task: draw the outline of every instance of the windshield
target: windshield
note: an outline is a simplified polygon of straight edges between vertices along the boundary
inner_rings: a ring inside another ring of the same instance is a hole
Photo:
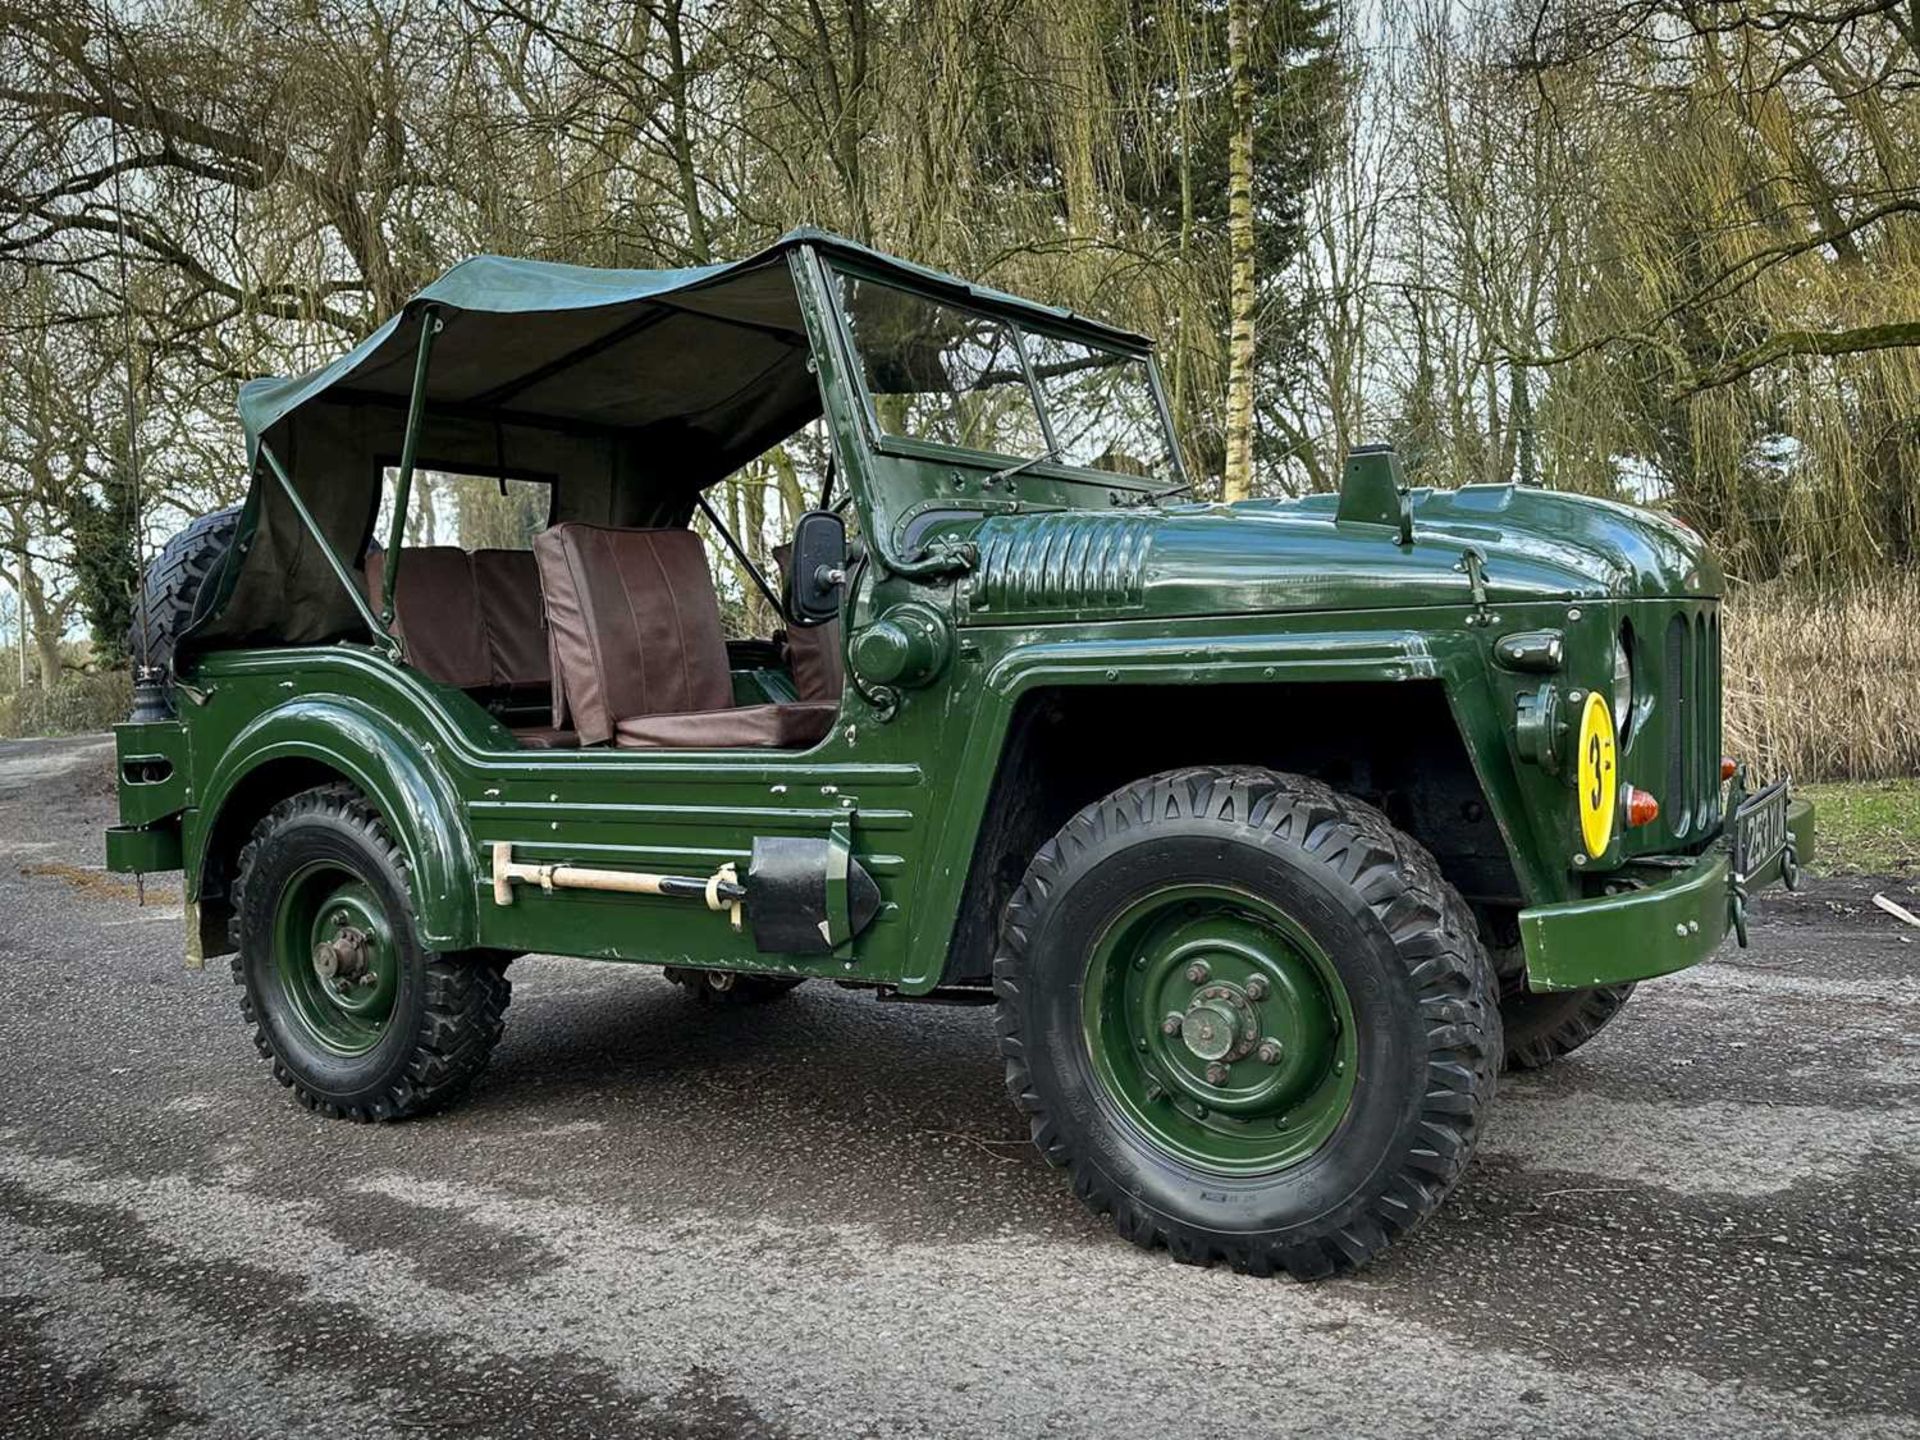
[[[840,297],[875,420],[883,434],[1019,458],[1049,455],[1067,465],[1140,478],[1165,478],[1171,474],[1170,446],[1145,360],[1043,332],[846,273],[838,275]]]

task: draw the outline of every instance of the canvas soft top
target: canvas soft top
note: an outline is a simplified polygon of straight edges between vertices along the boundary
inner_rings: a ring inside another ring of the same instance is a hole
[[[789,256],[804,245],[906,284],[986,308],[1056,323],[1126,350],[1148,347],[1137,335],[891,257],[823,231],[803,227],[746,259],[709,266],[621,271],[487,255],[461,262],[424,288],[374,333],[336,361],[302,376],[249,381],[239,395],[252,481],[234,550],[192,631],[193,644],[317,643],[366,633],[363,618],[269,469],[276,460],[335,553],[348,566],[364,563],[385,469],[399,461],[423,325],[436,319],[417,453],[423,467],[555,481],[554,518],[617,525],[685,524],[698,493],[820,414],[821,400]]]

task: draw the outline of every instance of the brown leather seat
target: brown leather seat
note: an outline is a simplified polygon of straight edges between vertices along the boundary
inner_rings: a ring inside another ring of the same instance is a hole
[[[552,678],[543,624],[538,568],[531,552],[498,550],[467,552],[455,547],[410,547],[403,549],[395,598],[395,628],[403,642],[408,665],[439,682],[507,702],[545,701]],[[546,726],[509,726],[521,746],[528,748],[572,748],[580,743],[572,731]],[[366,562],[366,583],[370,602],[379,606],[385,567],[384,552],[373,552]]]
[[[489,657],[491,684],[515,696],[545,696],[552,679],[550,654],[545,631],[538,566],[531,550],[482,549],[471,552],[470,563]]]
[[[709,711],[624,718],[616,723],[615,743],[622,747],[719,748],[762,746],[777,748],[805,748],[818,742],[832,728],[839,706],[821,702],[794,702],[728,708]]]
[[[518,744],[525,748],[548,749],[564,749],[577,748],[580,743],[577,733],[569,730],[540,726],[518,726],[510,728]]]
[[[492,682],[493,670],[475,582],[467,553],[455,546],[409,547],[402,554],[395,596],[395,629],[403,643],[408,664],[435,681],[464,689],[487,688]],[[370,601],[377,610],[381,602],[386,558],[383,551],[367,556],[366,581]]]
[[[618,529],[563,522],[535,536],[534,547],[546,606],[554,683],[556,728],[571,722],[583,744],[614,743],[623,747],[720,748],[744,747],[801,748],[817,742],[831,729],[838,708],[831,704],[736,706],[718,601],[699,537],[687,529]]]

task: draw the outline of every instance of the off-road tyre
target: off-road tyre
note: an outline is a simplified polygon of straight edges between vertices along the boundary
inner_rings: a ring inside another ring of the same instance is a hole
[[[308,790],[281,802],[259,821],[239,858],[233,892],[232,979],[242,990],[240,1006],[259,1053],[303,1106],[325,1116],[363,1122],[395,1120],[430,1113],[459,1098],[483,1070],[502,1031],[511,992],[506,957],[497,952],[437,953],[423,947],[414,928],[408,862],[374,807],[351,785],[335,784]],[[302,1019],[273,957],[275,922],[285,889],[303,873],[336,869],[354,877],[390,919],[394,996],[380,1036],[363,1054],[334,1054]]]
[[[698,1004],[731,1007],[744,1007],[764,1004],[784,998],[805,981],[805,977],[768,976],[690,967],[671,966],[665,969],[665,976]]]
[[[1629,983],[1574,991],[1548,992],[1512,991],[1502,997],[1501,1008],[1505,1040],[1505,1067],[1511,1070],[1534,1070],[1544,1068],[1584,1045],[1616,1017],[1636,988]]]
[[[1005,911],[994,968],[997,1028],[1011,1098],[1029,1118],[1032,1140],[1049,1163],[1066,1171],[1081,1201],[1144,1249],[1165,1245],[1178,1261],[1311,1279],[1362,1266],[1439,1207],[1467,1166],[1495,1091],[1502,1052],[1497,983],[1469,910],[1427,851],[1372,808],[1311,779],[1260,769],[1195,768],[1165,773],[1129,785],[1080,811],[1037,853]],[[1284,904],[1337,970],[1352,1004],[1358,1061],[1351,1100],[1318,1150],[1272,1174],[1225,1174],[1197,1168],[1153,1141],[1100,1084],[1082,1015],[1082,989],[1099,932],[1155,886],[1179,886],[1188,875],[1244,888]]]
[[[199,517],[168,541],[146,570],[129,628],[127,650],[137,670],[143,666],[163,683],[171,683],[177,641],[192,621],[207,580],[218,571],[233,542],[241,507],[234,506]]]

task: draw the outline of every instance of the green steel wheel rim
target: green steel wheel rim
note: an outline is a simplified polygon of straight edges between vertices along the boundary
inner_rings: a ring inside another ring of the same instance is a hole
[[[391,1017],[401,969],[390,920],[371,886],[338,863],[316,862],[296,872],[283,888],[275,909],[273,929],[273,970],[287,1002],[288,1017],[316,1044],[335,1054],[349,1057],[365,1054],[381,1041]]]
[[[1228,1175],[1268,1175],[1304,1161],[1328,1140],[1347,1112],[1356,1086],[1357,1040],[1349,997],[1330,958],[1304,928],[1271,903],[1229,885],[1186,885],[1159,890],[1131,904],[1105,929],[1092,948],[1083,989],[1082,1021],[1093,1065],[1104,1091],[1134,1129],[1162,1150],[1197,1168]]]

